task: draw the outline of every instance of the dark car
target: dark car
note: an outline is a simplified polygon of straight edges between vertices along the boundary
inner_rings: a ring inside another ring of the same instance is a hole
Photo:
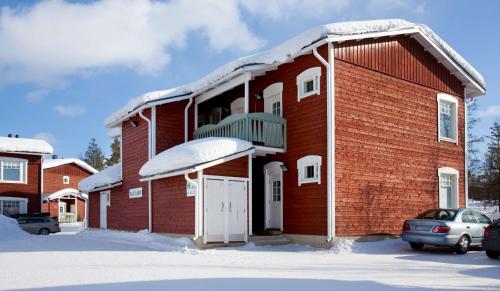
[[[491,258],[495,259],[500,257],[500,220],[496,220],[496,221],[485,229],[484,233],[484,237],[482,241],[482,245],[484,250],[486,251],[486,255]]]
[[[17,220],[20,227],[25,231],[29,233],[34,234],[47,235],[51,233],[56,233],[61,231],[58,220],[57,218],[47,217],[39,217],[35,216],[35,217],[30,216],[28,217],[21,217]]]

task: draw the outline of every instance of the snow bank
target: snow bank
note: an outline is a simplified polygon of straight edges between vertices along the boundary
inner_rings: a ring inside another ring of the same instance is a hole
[[[43,169],[47,169],[73,163],[88,171],[92,173],[96,173],[99,171],[94,168],[85,162],[79,159],[71,158],[67,158],[63,159],[50,159],[44,160],[43,165],[42,164]]]
[[[122,181],[121,168],[121,163],[111,166],[84,179],[79,182],[78,187],[80,191],[85,192],[90,192],[95,189],[104,187],[108,186],[112,186],[112,185]]]
[[[254,147],[250,142],[234,138],[220,138],[213,137],[201,139],[193,140],[173,147],[159,154],[142,166],[139,173],[142,177],[149,177],[161,174],[172,172],[183,169],[187,169],[239,153],[250,150]]]
[[[271,68],[285,62],[301,53],[303,49],[316,42],[327,37],[336,37],[360,35],[371,33],[378,33],[400,31],[411,29],[419,29],[425,34],[453,60],[467,72],[480,86],[485,87],[485,81],[478,71],[472,67],[469,63],[428,27],[424,25],[412,23],[401,19],[387,19],[383,20],[359,21],[333,23],[319,26],[304,32],[265,52],[243,57],[222,66],[198,81],[175,88],[147,93],[133,99],[125,106],[114,113],[105,120],[105,125],[111,127],[123,119],[124,117],[133,112],[145,104],[162,99],[171,99],[176,100],[188,98],[220,81],[244,68],[250,71],[253,69],[262,69],[266,67]]]
[[[53,150],[52,146],[46,142],[38,139],[18,138],[0,137],[0,152],[14,152],[25,153],[48,154],[52,154]]]
[[[0,242],[5,240],[20,239],[25,238],[29,236],[29,234],[22,230],[19,226],[17,220],[5,216],[1,214],[0,215]]]
[[[364,254],[379,254],[400,253],[408,250],[408,244],[400,239],[389,239],[380,241],[368,242],[357,242],[353,240],[349,239],[340,239],[334,242],[334,246],[329,250],[331,253],[344,255],[345,254],[357,253]]]
[[[192,240],[186,237],[172,237],[148,232],[146,229],[135,233],[131,232],[107,230],[87,230],[77,234],[78,237],[89,239],[131,245],[138,247],[160,251],[173,251],[185,253],[196,253],[199,251],[192,241]]]

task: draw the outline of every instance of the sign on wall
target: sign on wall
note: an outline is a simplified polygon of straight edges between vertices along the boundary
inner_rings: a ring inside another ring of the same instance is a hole
[[[138,188],[129,189],[129,197],[130,199],[137,198],[141,198],[142,196],[142,187]]]
[[[188,197],[192,196],[196,196],[197,190],[197,184],[190,181],[187,181],[186,186],[186,192]]]

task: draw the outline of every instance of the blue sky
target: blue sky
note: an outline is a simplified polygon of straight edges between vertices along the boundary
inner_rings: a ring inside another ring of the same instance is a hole
[[[91,137],[96,137],[100,146],[107,152],[110,144],[103,122],[106,117],[134,97],[146,92],[173,87],[196,80],[223,64],[236,58],[269,48],[303,31],[320,24],[341,21],[387,18],[401,18],[428,25],[483,74],[487,83],[487,95],[478,99],[481,121],[475,130],[478,135],[487,134],[494,121],[500,119],[500,83],[498,79],[500,68],[498,11],[500,11],[500,1],[425,1],[379,0],[360,1],[348,0],[254,0],[174,1],[160,2],[109,0],[98,2],[60,1],[0,1],[0,97],[1,103],[0,136],[12,133],[27,137],[42,137],[52,143],[58,156],[77,157],[84,152]]]

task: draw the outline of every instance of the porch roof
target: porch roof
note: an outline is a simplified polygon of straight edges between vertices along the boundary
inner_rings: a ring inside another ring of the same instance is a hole
[[[86,200],[88,199],[88,195],[77,190],[72,188],[67,188],[60,190],[45,196],[43,201],[49,201],[60,198],[66,196],[72,196],[80,198]]]
[[[143,180],[150,180],[185,174],[186,173],[194,172],[244,156],[254,152],[254,146],[250,142],[235,138],[212,137],[194,140],[178,145],[164,151],[153,158],[141,167],[139,173]]]

